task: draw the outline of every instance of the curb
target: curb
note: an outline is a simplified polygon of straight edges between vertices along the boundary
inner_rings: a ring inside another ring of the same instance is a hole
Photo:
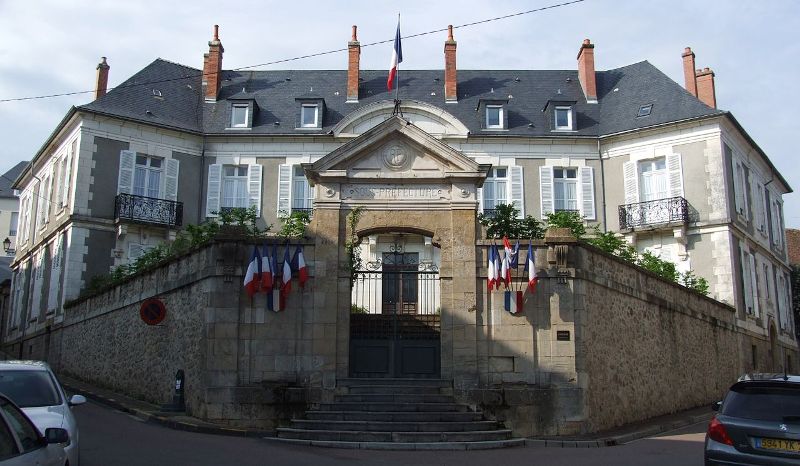
[[[198,433],[217,435],[258,438],[275,436],[273,432],[256,430],[240,429],[218,426],[196,424],[183,421],[178,421],[167,416],[161,416],[155,413],[139,409],[129,407],[113,398],[111,398],[62,382],[64,389],[84,396],[89,399],[124,413],[133,415],[145,422],[157,424],[177,430]]]

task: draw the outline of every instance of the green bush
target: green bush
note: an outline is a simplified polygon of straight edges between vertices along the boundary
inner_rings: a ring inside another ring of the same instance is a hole
[[[515,238],[523,238],[540,239],[544,237],[544,229],[542,223],[535,218],[529,215],[523,218],[519,218],[519,210],[512,204],[499,204],[495,206],[494,215],[479,214],[478,219],[479,223],[487,228],[487,238],[500,238],[504,237]]]
[[[305,234],[306,228],[310,221],[310,214],[305,211],[295,211],[288,215],[287,216],[285,211],[281,211],[280,219],[283,225],[279,235],[289,238],[302,238]]]
[[[575,211],[558,211],[546,214],[546,222],[548,228],[568,228],[574,237],[580,239],[586,234],[586,230],[583,218],[579,212]]]

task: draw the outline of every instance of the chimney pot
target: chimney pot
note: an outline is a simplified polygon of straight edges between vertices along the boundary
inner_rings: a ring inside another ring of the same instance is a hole
[[[352,35],[351,40],[348,44],[348,63],[347,86],[347,91],[346,102],[358,102],[359,97],[360,65],[360,44],[357,39],[357,25],[352,25]]]
[[[710,107],[716,108],[715,83],[715,73],[709,68],[705,68],[696,76],[698,99]]]
[[[214,25],[214,29],[213,38],[214,41],[219,41],[219,37],[218,33],[219,27],[218,25]]]
[[[589,39],[584,39],[577,57],[578,63],[578,68],[579,80],[588,104],[589,103],[597,103],[597,95],[596,78],[594,58],[594,46]]]
[[[108,79],[110,66],[108,65],[106,57],[101,57],[101,61],[96,68],[97,73],[96,74],[95,99],[97,99],[105,95],[107,92]]]
[[[448,37],[444,45],[445,63],[445,81],[444,86],[445,102],[457,102],[457,73],[456,56],[457,42],[453,39],[452,25],[448,25]]]

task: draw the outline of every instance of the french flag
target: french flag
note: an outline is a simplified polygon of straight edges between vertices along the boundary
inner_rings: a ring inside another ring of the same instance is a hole
[[[288,295],[291,290],[291,285],[292,273],[291,262],[289,252],[289,246],[287,243],[285,251],[282,274],[281,294],[284,298]]]
[[[523,291],[518,291],[506,290],[504,293],[504,309],[510,313],[515,314],[522,312],[523,308],[524,301],[523,296]]]
[[[392,90],[397,71],[398,66],[402,61],[401,35],[400,34],[399,17],[398,21],[392,56],[387,83],[387,88],[390,92]]]
[[[306,263],[304,257],[302,246],[298,245],[296,248],[293,260],[293,264],[295,268],[298,272],[299,284],[301,288],[304,288],[304,284],[308,279],[308,271]]]
[[[488,253],[487,274],[487,280],[488,290],[491,291],[497,287],[498,274],[497,263],[497,250],[495,245],[489,247]]]
[[[269,253],[268,247],[265,243],[262,249],[263,254],[261,260],[262,267],[261,276],[261,289],[267,292],[273,288],[273,278],[274,272],[272,268],[271,259]]]
[[[504,248],[504,258],[503,258],[501,274],[507,289],[511,283],[511,270],[517,267],[518,263],[517,256],[518,246],[516,250],[512,248],[508,238],[504,236],[503,238]]]
[[[244,280],[244,286],[246,291],[251,298],[258,292],[261,272],[261,256],[258,247],[255,246],[248,265]]]
[[[532,246],[529,242],[527,259],[524,268],[524,270],[528,272],[528,288],[532,294],[534,293],[538,280],[535,267],[535,254]]]

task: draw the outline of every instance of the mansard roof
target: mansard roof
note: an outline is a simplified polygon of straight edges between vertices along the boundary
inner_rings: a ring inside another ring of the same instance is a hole
[[[705,105],[649,63],[643,62],[597,73],[599,104],[588,104],[581,89],[577,70],[458,70],[458,103],[444,103],[444,70],[402,70],[400,74],[400,99],[426,103],[438,107],[452,115],[467,127],[471,136],[500,137],[595,137],[678,121],[726,113]],[[225,71],[217,102],[205,102],[202,93],[200,70],[158,59],[104,96],[78,109],[199,134],[229,135],[230,104],[244,93],[256,103],[251,130],[234,134],[258,135],[298,135],[295,123],[299,111],[296,98],[314,94],[325,101],[325,109],[321,128],[314,130],[303,129],[303,134],[327,134],[349,114],[369,105],[394,99],[394,92],[386,91],[386,70],[362,70],[358,103],[346,103],[347,72],[343,70]],[[577,131],[553,134],[542,110],[553,95],[563,96],[563,100],[575,102]],[[482,131],[483,116],[478,110],[480,100],[507,100],[508,131]],[[639,106],[653,104],[652,113],[646,117],[637,117]]]

